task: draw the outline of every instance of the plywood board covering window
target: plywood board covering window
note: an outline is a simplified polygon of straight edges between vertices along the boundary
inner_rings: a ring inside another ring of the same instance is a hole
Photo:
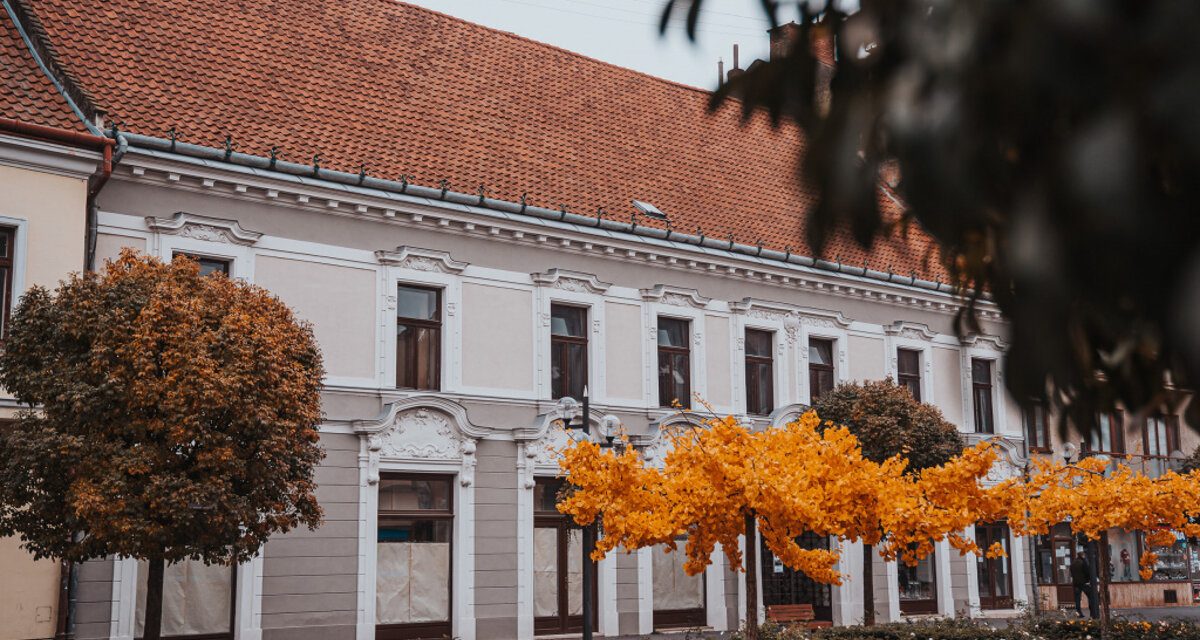
[[[222,639],[232,638],[236,570],[228,566],[206,565],[200,560],[185,560],[167,565],[164,572],[162,618],[162,634],[163,638]],[[138,565],[137,606],[134,631],[136,637],[141,637],[144,629],[149,564],[142,560]]]
[[[387,474],[379,482],[379,515],[377,545],[376,606],[377,639],[395,639],[448,637],[450,633],[451,598],[452,536],[454,515],[451,476],[422,474]]]

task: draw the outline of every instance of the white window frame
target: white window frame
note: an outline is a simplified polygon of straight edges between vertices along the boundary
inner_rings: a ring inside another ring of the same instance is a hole
[[[237,582],[233,632],[235,640],[261,640],[262,634],[263,555],[261,551],[250,560],[237,565]],[[137,606],[138,558],[119,557],[112,560],[113,570],[109,636],[113,640],[134,640]]]
[[[552,401],[551,377],[551,306],[557,304],[585,308],[587,315],[588,369],[587,376],[587,387],[590,403],[608,403],[606,379],[605,334],[605,292],[610,285],[599,282],[593,275],[551,270],[553,280],[546,279],[536,287],[535,300],[539,329],[535,345],[536,398],[546,401]],[[562,286],[564,282],[585,283],[577,285]]]
[[[811,339],[833,340],[834,372],[834,381],[835,387],[849,381],[848,353],[847,349],[849,333],[846,329],[812,316],[802,314],[801,319],[802,330],[798,348],[799,370],[803,373],[799,376],[800,402],[811,405],[813,401],[809,372],[809,345]]]
[[[456,274],[418,270],[401,266],[387,265],[382,268],[383,290],[381,304],[382,313],[381,324],[384,329],[380,338],[382,349],[378,374],[384,388],[400,393],[424,394],[429,393],[456,392],[462,387],[461,344],[462,323],[460,314],[462,293],[461,278]],[[409,286],[440,290],[441,335],[440,342],[439,384],[437,390],[397,389],[397,299],[399,286]]]
[[[921,389],[921,402],[936,406],[937,400],[935,393],[935,374],[933,366],[933,341],[938,335],[923,324],[905,322],[901,321],[885,327],[886,370],[885,375],[892,378],[898,385],[898,351],[902,349],[920,352],[919,369]]]
[[[995,337],[971,336],[961,350],[962,406],[964,427],[968,433],[981,433],[976,424],[973,400],[972,360],[977,359],[992,361],[991,373],[993,416],[995,427],[993,435],[1013,435],[1008,426],[1005,396],[1003,389],[1003,358],[1002,343]],[[1018,432],[1017,436],[1024,442],[1023,434]]]

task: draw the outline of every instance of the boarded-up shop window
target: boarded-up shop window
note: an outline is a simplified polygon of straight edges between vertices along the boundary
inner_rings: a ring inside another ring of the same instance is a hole
[[[666,545],[659,545],[653,549],[653,569],[654,607],[655,611],[700,609],[704,607],[704,582],[703,573],[692,576],[687,575],[683,567],[687,559],[685,552],[686,538],[681,538],[677,543],[677,549],[672,553]]]
[[[379,513],[377,547],[376,618],[377,625],[400,625],[444,623],[448,626],[450,615],[453,513],[451,477],[424,475],[387,475],[381,478],[379,489]]]
[[[229,566],[207,565],[196,559],[166,565],[164,576],[162,616],[162,633],[163,637],[217,634],[228,634],[232,633],[233,602],[235,570]],[[149,564],[142,560],[138,565],[137,607],[135,622],[135,636],[139,637],[143,635],[146,606],[147,580],[149,570]]]

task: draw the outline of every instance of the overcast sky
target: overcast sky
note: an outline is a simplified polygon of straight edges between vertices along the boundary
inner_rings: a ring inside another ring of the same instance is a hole
[[[739,43],[742,68],[754,59],[766,56],[768,41],[766,29],[770,26],[762,14],[758,0],[705,0],[697,42],[688,41],[681,22],[672,27],[665,36],[660,37],[657,27],[664,0],[406,0],[413,3],[481,24],[561,47],[615,64],[690,85],[710,89],[716,85],[718,57],[724,59],[727,69],[731,67],[732,46]],[[793,13],[782,13],[781,20],[792,19]]]

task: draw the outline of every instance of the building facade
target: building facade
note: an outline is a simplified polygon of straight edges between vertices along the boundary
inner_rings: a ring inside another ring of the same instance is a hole
[[[826,261],[811,258],[801,242],[810,195],[800,192],[792,168],[799,133],[729,109],[707,113],[708,94],[398,2],[280,3],[271,7],[113,0],[81,30],[67,0],[5,0],[10,22],[31,34],[29,50],[54,62],[41,72],[82,91],[120,153],[110,181],[95,197],[95,225],[75,236],[97,267],[127,246],[167,260],[188,255],[204,267],[270,289],[313,326],[327,369],[321,442],[327,454],[316,476],[325,524],[272,539],[255,560],[231,569],[190,562],[168,567],[164,622],[170,636],[215,639],[526,638],[575,632],[582,616],[581,537],[555,509],[561,428],[586,386],[598,431],[621,427],[653,462],[663,456],[661,429],[682,417],[673,404],[698,398],[759,428],[774,428],[798,416],[815,395],[839,382],[893,377],[938,408],[972,441],[994,439],[1004,453],[988,481],[1019,473],[1027,463],[1025,417],[1004,390],[1004,326],[995,307],[981,305],[983,333],[960,339],[953,330],[958,304],[922,235],[884,239],[871,253],[839,240]],[[685,576],[679,555],[647,549],[612,555],[600,563],[596,579],[597,629],[606,636],[699,626],[730,630],[748,616],[743,576],[718,553],[702,577]],[[965,535],[1007,546],[1007,559],[962,558],[944,544],[916,569],[874,560],[875,607],[882,620],[914,615],[1010,615],[1036,597],[1031,545],[998,524],[972,528]],[[75,567],[64,629],[81,639],[140,636],[146,572],[135,559],[107,558]],[[818,586],[762,553],[762,604],[810,603],[819,619],[847,625],[862,619],[862,552],[856,545],[814,537],[807,545],[841,545],[845,587]],[[897,213],[901,204],[883,183],[879,205]]]

